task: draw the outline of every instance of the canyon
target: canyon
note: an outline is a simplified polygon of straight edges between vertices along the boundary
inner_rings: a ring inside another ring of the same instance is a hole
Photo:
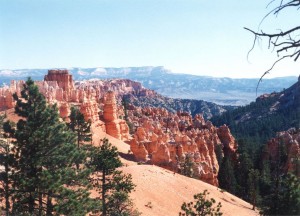
[[[225,125],[218,128],[214,127],[211,122],[205,120],[201,114],[197,114],[193,117],[190,113],[182,111],[172,112],[164,108],[160,108],[144,106],[136,106],[130,103],[131,99],[137,97],[156,98],[158,94],[151,90],[146,89],[139,83],[128,80],[94,80],[74,82],[71,74],[66,70],[49,70],[43,81],[37,81],[35,82],[39,89],[49,104],[56,104],[58,108],[60,115],[65,121],[69,121],[70,109],[73,106],[78,107],[84,116],[85,120],[90,120],[92,123],[94,142],[97,143],[97,133],[105,133],[117,139],[126,141],[130,144],[130,148],[136,160],[144,163],[153,164],[169,169],[175,172],[181,172],[182,169],[181,165],[186,160],[191,160],[193,163],[192,171],[195,177],[216,186],[218,185],[217,174],[218,176],[219,165],[216,157],[215,148],[220,148],[223,153],[234,154],[237,148],[237,144],[230,132],[229,128]],[[0,110],[10,109],[14,107],[13,93],[20,95],[25,81],[11,81],[11,85],[0,89]],[[129,134],[128,122],[131,126],[132,135]],[[122,104],[125,100],[127,105]]]
[[[125,173],[132,174],[137,185],[136,191],[132,194],[136,206],[146,215],[163,215],[167,212],[173,215],[179,212],[180,203],[191,199],[193,194],[197,193],[201,189],[208,189],[218,201],[225,203],[224,215],[231,215],[234,209],[240,211],[242,215],[256,215],[257,211],[251,211],[249,204],[232,195],[218,190],[218,178],[219,164],[216,153],[217,148],[221,150],[221,154],[236,157],[237,143],[226,124],[217,128],[201,114],[192,115],[185,111],[180,110],[173,112],[164,108],[152,106],[137,106],[129,102],[131,98],[145,97],[154,98],[158,95],[153,91],[143,88],[141,84],[130,80],[102,80],[74,81],[71,74],[66,70],[49,70],[43,81],[34,81],[49,104],[56,104],[62,120],[69,121],[70,109],[73,106],[77,107],[83,114],[86,120],[90,120],[92,124],[93,145],[98,145],[103,138],[108,138],[111,143],[119,149],[122,162],[125,166],[121,168]],[[11,85],[0,88],[0,110],[7,114],[8,119],[15,121],[19,118],[14,112],[15,103],[13,99],[13,94],[20,95],[25,81],[11,81]],[[178,174],[184,169],[186,160],[193,162],[192,167],[188,167],[192,171],[194,178],[189,178]],[[160,192],[172,197],[161,199],[157,197]],[[155,192],[150,190],[149,185],[157,184]],[[149,202],[156,204],[153,208],[146,207]],[[176,187],[178,193],[172,194]],[[139,199],[142,195],[145,199]],[[170,210],[168,206],[173,206]]]
[[[229,155],[234,158],[238,157],[236,153],[237,143],[227,125],[215,126],[204,117],[203,113],[192,115],[188,112],[181,110],[176,111],[172,109],[153,105],[161,96],[154,91],[144,88],[140,83],[126,79],[99,80],[93,79],[86,81],[74,81],[68,70],[49,70],[43,81],[34,81],[49,104],[57,104],[60,115],[65,121],[69,121],[70,107],[77,106],[86,119],[92,122],[94,145],[100,142],[99,134],[106,134],[128,143],[136,161],[141,163],[158,165],[174,172],[181,173],[187,160],[193,163],[191,170],[193,176],[210,184],[218,186],[218,173],[220,164],[217,160],[216,149],[221,149],[222,156]],[[283,106],[298,106],[299,82],[291,88],[285,90],[285,94],[265,94],[259,97],[257,101],[265,100],[274,97],[278,97],[279,102],[272,106],[273,110],[279,110]],[[10,86],[0,87],[0,111],[8,110],[14,108],[15,103],[13,97],[14,93],[20,95],[25,82],[12,80]],[[288,162],[285,166],[287,170],[295,169],[294,165],[290,162],[299,156],[299,136],[291,135],[291,130],[279,133],[280,140],[284,140],[288,153]],[[279,141],[277,137],[268,142],[267,147],[268,157],[275,158]],[[292,98],[293,103],[286,104],[287,98]],[[168,103],[162,99],[161,104]],[[170,98],[169,104],[174,101]]]

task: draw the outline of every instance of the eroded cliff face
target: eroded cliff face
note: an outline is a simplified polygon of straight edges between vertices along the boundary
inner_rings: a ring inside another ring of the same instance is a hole
[[[13,94],[16,93],[20,96],[21,90],[23,87],[24,81],[16,81],[12,80],[10,84],[10,86],[5,86],[1,88],[0,89],[0,111],[1,111],[12,108],[15,106],[15,102],[13,98]]]
[[[167,168],[175,172],[179,172],[182,167],[180,164],[184,163],[187,157],[194,162],[193,170],[194,176],[204,181],[213,185],[218,185],[217,174],[218,176],[219,166],[215,151],[215,147],[219,146],[225,151],[235,154],[237,145],[235,140],[231,134],[229,128],[225,125],[219,128],[214,127],[211,122],[205,121],[202,115],[197,115],[193,118],[188,113],[184,112],[171,113],[162,108],[136,108],[128,112],[130,121],[136,126],[136,131],[133,138],[130,143],[132,151],[137,160],[150,163]]]
[[[123,119],[119,118],[118,119],[117,105],[114,92],[110,91],[108,91],[105,96],[104,99],[103,118],[105,122],[106,129],[106,133],[118,139],[124,140],[128,140],[129,138],[129,129],[126,122]]]
[[[74,84],[71,73],[70,75],[68,71],[69,70],[48,70],[48,74],[46,76],[45,74],[44,80],[47,81],[53,81],[57,83],[59,87],[63,89],[63,90],[67,92],[71,91],[74,87]]]
[[[115,94],[111,95],[108,91],[111,87],[123,85],[124,91],[131,91],[122,83],[113,84],[115,83],[103,82],[99,81],[95,82],[86,82],[76,86],[71,76],[67,70],[49,70],[44,81],[37,81],[35,82],[41,92],[45,97],[49,104],[57,104],[58,109],[61,117],[67,121],[70,114],[70,108],[73,106],[77,106],[83,114],[86,121],[90,120],[96,127],[100,127],[103,131],[119,139],[126,140],[130,138],[128,131],[128,127],[125,121],[118,118],[120,111],[122,114],[122,108],[117,106],[117,103],[115,99]],[[19,96],[25,82],[23,81],[12,81],[10,85],[0,88],[0,111],[12,108],[16,105],[12,95],[16,92]],[[103,118],[104,113],[103,110],[103,106],[106,113],[111,113],[112,119]],[[106,102],[110,101],[108,106]]]
[[[263,156],[263,159],[267,160],[276,161],[282,160],[283,157],[279,155],[286,155],[286,157],[285,161],[280,161],[284,163],[284,166],[282,171],[285,173],[289,172],[293,172],[297,174],[299,178],[300,176],[300,166],[299,162],[300,154],[300,130],[298,129],[292,128],[287,131],[279,132],[278,131],[276,138],[274,138],[268,141],[265,152]]]

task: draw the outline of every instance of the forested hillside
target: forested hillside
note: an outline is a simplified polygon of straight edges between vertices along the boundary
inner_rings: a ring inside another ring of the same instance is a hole
[[[248,140],[249,145],[257,145],[264,144],[267,140],[276,135],[276,132],[283,131],[293,127],[300,128],[300,80],[289,88],[283,91],[278,93],[266,94],[259,97],[255,101],[250,104],[227,112],[220,116],[216,116],[210,120],[216,125],[227,124],[235,136],[240,139]]]
[[[229,111],[220,116],[216,116],[210,120],[217,126],[227,124],[238,141],[238,158],[223,157],[218,177],[220,183],[220,187],[252,203],[254,207],[259,206],[264,214],[269,215],[296,214],[300,214],[299,203],[300,190],[299,175],[300,166],[299,155],[299,138],[298,138],[300,123],[300,78],[298,82],[282,92],[262,95],[255,100],[257,101],[245,106]]]

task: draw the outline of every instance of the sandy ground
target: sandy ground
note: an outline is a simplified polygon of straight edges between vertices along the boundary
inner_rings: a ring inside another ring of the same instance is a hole
[[[135,190],[131,195],[131,196],[139,211],[143,213],[142,215],[153,216],[153,215],[157,216],[176,215],[180,212],[180,208],[183,202],[189,202],[193,200],[193,195],[197,193],[202,192],[206,189],[210,193],[209,197],[214,199],[222,204],[221,212],[225,215],[240,215],[238,216],[258,215],[258,212],[251,210],[252,206],[248,203],[226,192],[222,192],[218,188],[198,180],[183,176],[153,165],[133,165],[131,166],[123,167],[123,172],[132,174],[134,183],[137,185]]]

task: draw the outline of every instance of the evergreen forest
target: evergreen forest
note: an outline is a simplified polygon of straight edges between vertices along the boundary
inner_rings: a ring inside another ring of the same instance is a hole
[[[278,150],[276,160],[264,157],[266,149],[266,145],[269,140],[277,136],[277,132],[289,130],[292,127],[295,133],[299,132],[300,120],[300,108],[297,96],[291,99],[281,95],[288,95],[298,85],[296,84],[290,88],[279,93],[272,93],[270,97],[260,98],[248,105],[227,112],[220,116],[213,117],[211,120],[217,127],[224,124],[228,125],[232,133],[237,140],[238,144],[238,159],[236,160],[225,155],[222,159],[218,176],[220,187],[244,199],[253,204],[253,209],[258,207],[263,215],[300,215],[300,184],[299,175],[300,161],[298,157],[293,162],[296,168],[293,172],[286,172],[284,168],[288,158],[288,153],[285,145],[281,142]],[[280,104],[274,110],[274,104]]]

